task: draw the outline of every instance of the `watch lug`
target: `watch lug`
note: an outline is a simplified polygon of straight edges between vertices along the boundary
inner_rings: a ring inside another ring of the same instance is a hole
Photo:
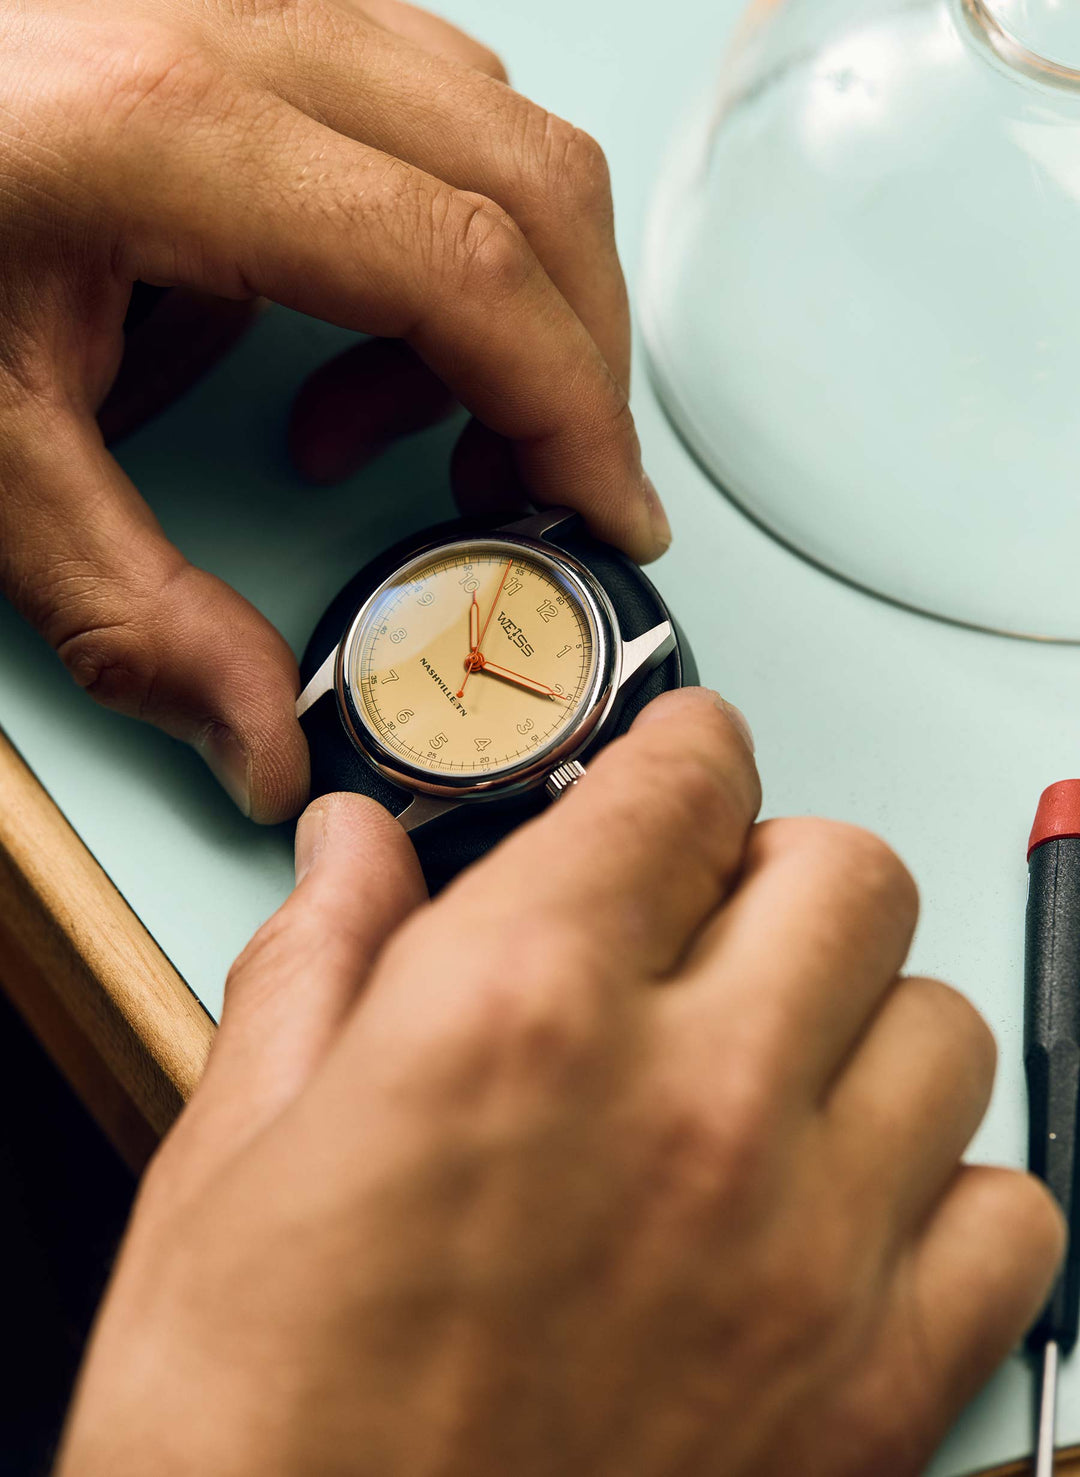
[[[458,808],[462,802],[455,800],[446,800],[418,794],[396,818],[407,833],[413,832],[441,815]]]
[[[500,526],[497,531],[504,533],[513,533],[536,538],[542,538],[549,533],[575,516],[573,510],[562,508],[545,509],[521,519]]]
[[[326,693],[332,690],[335,684],[335,672],[340,642],[331,651],[304,688],[296,702],[296,717],[300,718]]]
[[[664,621],[637,638],[623,644],[618,690],[622,690],[632,679],[654,668],[672,652],[676,643],[674,629],[669,621]]]

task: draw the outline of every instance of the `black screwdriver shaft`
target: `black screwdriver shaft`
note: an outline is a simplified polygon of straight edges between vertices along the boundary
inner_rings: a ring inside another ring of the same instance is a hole
[[[1030,853],[1026,937],[1024,1064],[1029,1098],[1029,1168],[1050,1187],[1070,1226],[1067,1257],[1044,1310],[1028,1338],[1035,1350],[1054,1340],[1064,1355],[1075,1345],[1080,1317],[1080,1178],[1078,1116],[1080,1109],[1080,837],[1044,841]]]

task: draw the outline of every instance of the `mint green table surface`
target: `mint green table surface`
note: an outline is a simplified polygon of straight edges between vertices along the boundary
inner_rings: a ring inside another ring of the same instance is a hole
[[[873,827],[903,855],[920,882],[925,906],[912,964],[962,986],[990,1019],[1000,1043],[1001,1063],[993,1105],[974,1147],[979,1157],[1021,1164],[1025,1121],[1020,1039],[1024,842],[1042,786],[1080,770],[1080,650],[1019,643],[955,629],[891,608],[828,578],[777,546],[722,499],[688,458],[660,414],[639,360],[635,405],[648,466],[669,507],[677,538],[653,574],[691,636],[705,680],[745,709],[757,736],[768,813],[821,813]],[[124,445],[122,460],[187,556],[230,580],[274,620],[298,651],[326,600],[359,564],[394,538],[450,511],[445,468],[454,428],[441,428],[400,447],[342,489],[313,491],[296,483],[282,453],[290,397],[306,372],[345,341],[338,331],[273,309],[238,352],[173,411]],[[0,722],[178,968],[215,1015],[228,963],[291,886],[291,851],[287,831],[260,831],[237,816],[193,755],[165,737],[99,710],[74,689],[42,642],[0,603]],[[508,5],[505,0],[451,0],[445,13],[500,50],[517,86],[600,137],[612,164],[623,254],[633,283],[647,202],[673,121],[688,94],[707,82],[738,8],[736,0],[672,0],[660,10],[605,0],[550,0],[543,6]],[[1017,1358],[969,1410],[930,1470],[948,1477],[1020,1455],[1029,1447],[1030,1375]],[[1080,1442],[1080,1357],[1065,1369],[1059,1441]]]

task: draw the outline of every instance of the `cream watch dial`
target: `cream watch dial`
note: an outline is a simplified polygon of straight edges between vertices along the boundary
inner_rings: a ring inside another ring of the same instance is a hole
[[[382,747],[406,766],[438,776],[475,778],[523,766],[559,744],[578,723],[595,690],[599,646],[597,616],[586,593],[565,570],[526,549],[494,539],[450,544],[410,562],[369,600],[352,635],[346,659],[351,692],[363,722]]]

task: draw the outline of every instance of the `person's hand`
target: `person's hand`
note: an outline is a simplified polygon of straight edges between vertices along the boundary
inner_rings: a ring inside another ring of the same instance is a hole
[[[215,320],[214,301],[267,297],[378,338],[319,373],[298,402],[293,449],[303,469],[316,478],[343,475],[376,443],[442,412],[452,395],[476,415],[457,460],[474,505],[514,482],[536,501],[577,507],[596,531],[642,561],[660,552],[668,536],[659,503],[644,473],[628,404],[629,326],[604,159],[595,141],[509,90],[498,58],[448,24],[396,0],[108,0],[0,0],[0,323],[0,587],[55,646],[75,679],[104,704],[147,719],[197,746],[244,810],[260,821],[296,813],[307,793],[307,749],[293,713],[297,666],[284,641],[241,596],[182,557],[106,450],[97,416],[121,365],[124,317],[134,281],[184,288],[187,333],[196,314]],[[235,332],[236,313],[203,334],[210,346]],[[134,392],[154,400],[144,361]],[[109,426],[127,423],[113,405]]]
[[[959,1164],[989,1098],[995,1051],[986,1025],[962,996],[934,980],[898,977],[915,923],[916,892],[904,868],[879,840],[849,827],[805,819],[752,824],[760,793],[749,746],[713,695],[687,690],[658,700],[591,765],[582,783],[427,905],[412,849],[388,815],[358,796],[329,796],[308,809],[298,832],[299,887],[233,968],[222,1026],[203,1084],[149,1172],[84,1369],[58,1469],[61,1477],[268,1477],[868,1477],[914,1477],[956,1413],[1037,1314],[1062,1249],[1061,1220],[1042,1186],[1021,1173]]]

